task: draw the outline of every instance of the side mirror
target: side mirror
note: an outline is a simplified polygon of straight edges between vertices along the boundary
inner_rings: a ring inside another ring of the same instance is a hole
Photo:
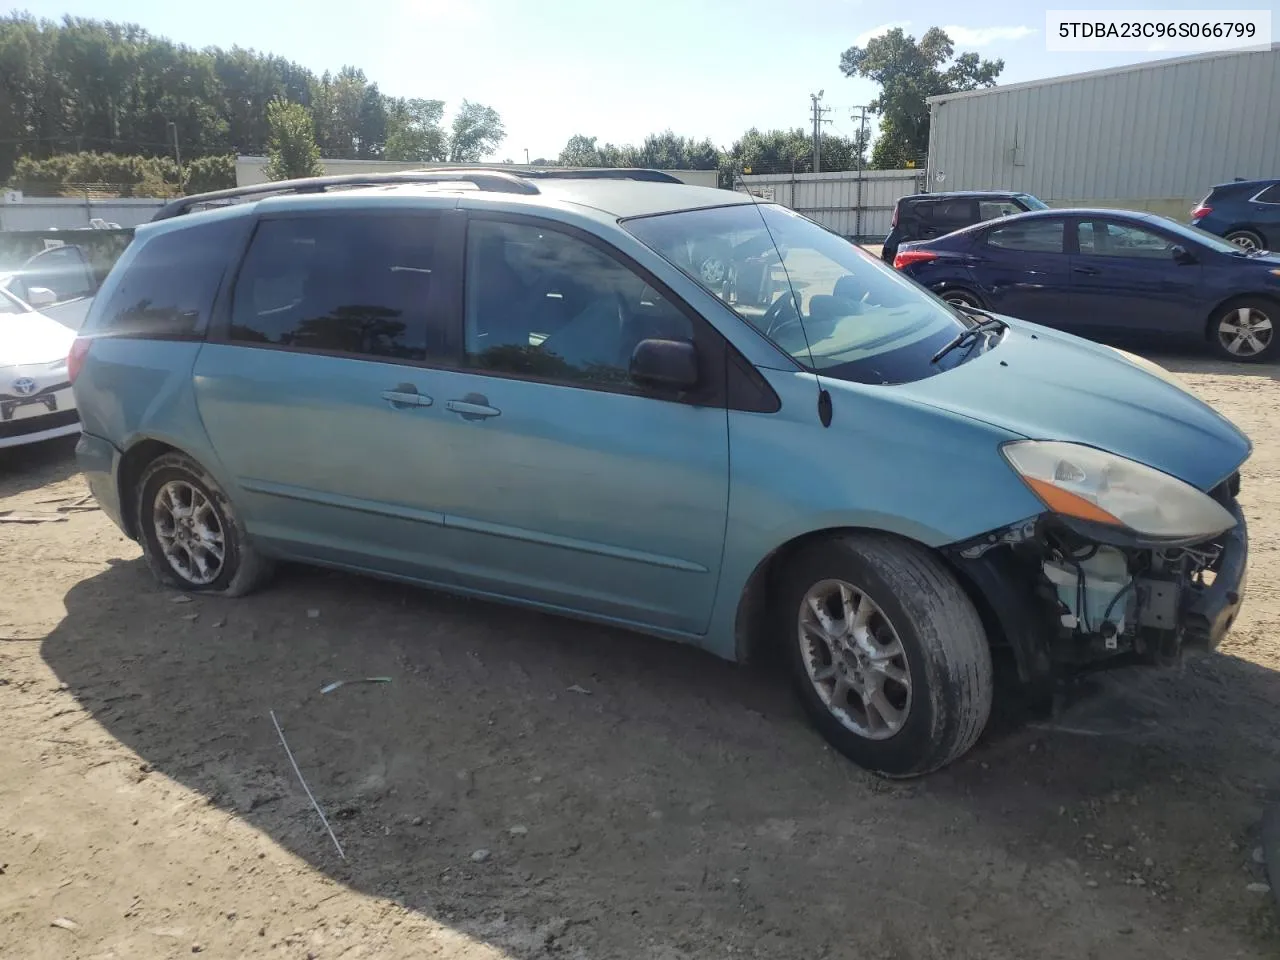
[[[58,298],[54,291],[46,287],[41,287],[37,286],[28,288],[26,300],[30,306],[37,308],[50,305],[56,302]]]
[[[697,385],[699,378],[696,348],[692,342],[680,340],[646,339],[638,343],[632,354],[629,371],[632,380],[642,385],[677,390],[687,390]]]
[[[1180,245],[1174,245],[1171,249],[1171,253],[1173,258],[1176,263],[1184,265],[1194,264],[1198,262],[1195,256],[1184,247]]]

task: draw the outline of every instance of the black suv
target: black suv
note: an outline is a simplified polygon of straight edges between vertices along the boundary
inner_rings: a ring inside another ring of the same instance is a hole
[[[902,197],[897,201],[891,221],[891,229],[883,244],[882,259],[892,264],[900,243],[935,238],[983,221],[1033,210],[1047,209],[1047,205],[1035,197],[1025,193],[969,191],[960,192],[920,194]]]

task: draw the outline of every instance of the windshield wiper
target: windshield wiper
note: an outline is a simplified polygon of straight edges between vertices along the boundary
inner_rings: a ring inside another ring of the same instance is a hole
[[[931,359],[930,363],[935,364],[952,351],[975,341],[982,335],[1003,330],[1009,326],[1003,320],[983,314],[979,314],[988,318],[958,334],[938,351]]]

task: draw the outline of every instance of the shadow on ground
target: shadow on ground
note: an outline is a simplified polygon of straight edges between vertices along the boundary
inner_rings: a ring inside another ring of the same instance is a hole
[[[0,449],[0,497],[11,496],[69,479],[78,473],[74,455],[78,437],[72,436],[30,445]]]
[[[1256,901],[1242,896],[1244,862],[1261,805],[1280,783],[1276,751],[1280,677],[1246,662],[1218,656],[1188,666],[1181,676],[1113,677],[1051,724],[1007,710],[969,757],[928,780],[891,784],[866,775],[828,750],[804,722],[782,683],[688,649],[596,627],[337,574],[287,569],[267,592],[237,601],[198,600],[180,605],[156,587],[141,562],[131,560],[75,585],[65,596],[66,617],[42,644],[42,656],[99,723],[154,768],[239,816],[308,862],[353,889],[392,898],[518,956],[656,957],[836,957],[924,957],[1197,957],[1271,951],[1279,941]],[[294,779],[267,714],[274,709],[311,787],[332,819],[349,859],[339,860]],[[319,693],[331,680],[390,676],[391,681]]]

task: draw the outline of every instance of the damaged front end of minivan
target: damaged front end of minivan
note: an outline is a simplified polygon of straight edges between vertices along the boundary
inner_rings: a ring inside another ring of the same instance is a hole
[[[1033,684],[1131,664],[1170,665],[1178,662],[1186,650],[1214,650],[1232,625],[1241,607],[1247,577],[1248,529],[1238,503],[1240,476],[1238,469],[1207,493],[1148,467],[1080,445],[1026,441],[1007,445],[1005,457],[1047,508],[1043,513],[946,548],[944,552],[979,604],[994,639],[1002,637],[1012,649],[1022,681]]]

